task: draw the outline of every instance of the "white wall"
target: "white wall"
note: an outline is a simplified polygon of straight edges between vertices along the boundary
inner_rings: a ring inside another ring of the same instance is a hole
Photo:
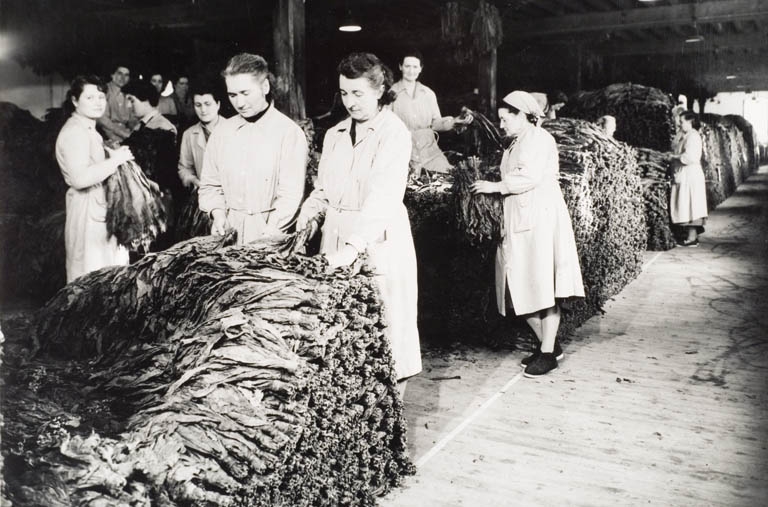
[[[38,76],[29,68],[24,68],[15,61],[5,58],[0,58],[0,101],[10,102],[23,109],[28,109],[35,117],[42,118],[48,108],[60,106],[65,98],[69,85],[62,77],[57,75],[47,76]]]

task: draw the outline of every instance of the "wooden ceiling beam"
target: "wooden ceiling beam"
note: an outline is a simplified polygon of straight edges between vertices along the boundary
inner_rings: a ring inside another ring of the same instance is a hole
[[[682,37],[677,40],[662,40],[631,42],[606,42],[591,48],[603,56],[621,56],[651,54],[678,54],[709,52],[732,48],[745,48],[757,50],[768,50],[768,32],[761,33],[725,34],[712,34],[706,35],[704,41],[697,43],[686,43]]]
[[[768,3],[764,0],[710,0],[699,3],[681,4],[675,5],[628,9],[586,14],[571,14],[540,19],[534,23],[526,22],[508,22],[505,27],[505,35],[516,38],[530,38],[545,37],[596,31],[628,30],[664,26],[687,25],[694,23],[703,24],[722,22],[734,22],[768,17]]]

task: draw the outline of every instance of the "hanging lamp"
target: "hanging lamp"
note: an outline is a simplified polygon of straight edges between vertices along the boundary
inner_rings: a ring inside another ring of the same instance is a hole
[[[339,24],[338,30],[344,32],[358,32],[362,30],[361,26],[355,19],[352,14],[351,8],[348,7],[340,25]]]

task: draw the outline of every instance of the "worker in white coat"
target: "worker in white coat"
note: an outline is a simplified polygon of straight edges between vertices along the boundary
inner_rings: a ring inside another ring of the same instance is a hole
[[[106,158],[103,139],[96,129],[96,120],[104,115],[106,108],[106,88],[99,78],[94,76],[78,76],[72,82],[64,107],[71,115],[58,134],[55,146],[55,154],[63,176],[69,188],[66,194],[65,244],[67,283],[86,273],[108,266],[129,264],[129,255],[126,249],[118,245],[115,237],[108,238],[106,223],[107,205],[103,182],[118,170],[118,166],[134,158],[128,147],[110,151],[110,157]]]
[[[675,152],[673,159],[675,166],[670,196],[670,213],[672,223],[681,228],[686,236],[680,245],[690,247],[697,247],[699,243],[698,234],[703,233],[708,214],[705,177],[701,163],[703,148],[702,138],[698,130],[700,123],[697,114],[686,110],[679,115],[679,122],[682,135],[678,143],[674,146]]]
[[[524,361],[526,377],[539,377],[557,368],[562,351],[556,338],[560,320],[560,310],[556,299],[585,296],[572,224],[558,181],[559,163],[556,141],[549,133],[537,125],[543,111],[535,99],[525,91],[514,91],[505,97],[499,115],[506,133],[517,139],[502,155],[500,182],[479,181],[474,184],[475,193],[501,193],[504,197],[504,214],[502,236],[496,255],[496,290],[499,312],[504,316],[509,302],[518,316],[524,316],[540,343],[539,349]]]
[[[261,56],[244,53],[232,57],[223,72],[230,101],[239,114],[221,122],[210,136],[205,152],[199,190],[200,209],[211,214],[213,234],[223,234],[230,227],[238,232],[238,244],[250,242],[264,236],[284,232],[292,225],[298,211],[304,191],[308,146],[304,133],[296,123],[275,108],[270,99],[270,83],[267,63]]]
[[[343,59],[338,68],[341,100],[351,116],[327,131],[324,140],[316,187],[303,205],[297,223],[298,231],[308,227],[319,213],[326,213],[322,229],[321,250],[332,267],[350,265],[362,252],[367,252],[378,275],[387,327],[385,332],[391,346],[400,390],[404,391],[406,379],[422,371],[417,318],[417,273],[415,252],[407,211],[403,203],[411,151],[411,135],[405,125],[390,109],[382,107],[393,101],[391,71],[374,55],[367,53],[354,53]]]

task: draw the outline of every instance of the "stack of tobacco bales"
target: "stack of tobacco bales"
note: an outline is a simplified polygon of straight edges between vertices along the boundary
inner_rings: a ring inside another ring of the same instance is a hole
[[[671,143],[675,130],[671,112],[674,104],[669,96],[656,88],[627,83],[625,84],[614,84],[600,90],[580,92],[570,97],[559,113],[562,117],[583,119],[593,122],[603,115],[613,115],[617,121],[616,138],[633,146],[651,148],[660,151],[670,151]]]
[[[487,159],[461,161],[456,165],[453,190],[455,201],[449,204],[442,194],[431,199],[431,206],[423,199],[415,216],[434,218],[427,223],[417,221],[414,231],[419,267],[421,333],[428,340],[453,340],[497,343],[516,334],[497,314],[493,283],[494,255],[501,217],[501,204],[499,196],[472,196],[469,189],[476,179],[499,180],[498,155]],[[561,333],[567,334],[597,312],[608,299],[618,293],[639,274],[646,243],[646,232],[642,187],[635,152],[631,147],[607,137],[593,124],[582,120],[561,119],[545,122],[543,126],[556,138],[560,156],[561,186],[572,218],[587,295],[586,299],[572,301],[564,317]]]
[[[732,194],[738,185],[758,169],[759,163],[755,133],[750,123],[740,116],[730,115],[722,116],[714,114],[702,114],[701,119],[701,125],[700,132],[704,143],[703,166],[707,183],[707,196],[708,206],[712,209]]]
[[[647,249],[653,251],[664,251],[673,248],[676,243],[670,224],[669,204],[670,192],[670,183],[669,176],[671,169],[671,162],[670,155],[646,148],[636,148],[637,162],[643,187],[647,233]]]
[[[387,491],[414,470],[405,453],[405,423],[394,377],[391,353],[383,334],[382,310],[372,274],[364,266],[328,274],[323,258],[285,257],[272,253],[282,245],[272,241],[238,247],[221,247],[213,237],[202,237],[182,243],[165,252],[148,255],[131,266],[98,270],[66,286],[38,315],[36,333],[41,352],[33,363],[17,362],[9,374],[4,451],[14,461],[14,473],[6,476],[10,498],[22,505],[256,505],[297,506],[374,505],[376,495]]]
[[[563,332],[568,332],[600,311],[606,301],[617,294],[631,281],[639,275],[646,244],[646,227],[642,189],[634,149],[607,136],[593,124],[585,121],[564,118],[545,122],[543,126],[557,141],[560,159],[561,185],[571,217],[575,234],[586,293],[586,299],[575,301],[563,322]]]
[[[40,121],[27,111],[7,102],[0,102],[0,234],[5,248],[0,249],[0,301],[38,296],[44,298],[50,297],[65,281],[63,232],[64,218],[63,213],[66,188],[53,154],[55,139],[63,123],[59,110],[47,116],[46,121]]]

